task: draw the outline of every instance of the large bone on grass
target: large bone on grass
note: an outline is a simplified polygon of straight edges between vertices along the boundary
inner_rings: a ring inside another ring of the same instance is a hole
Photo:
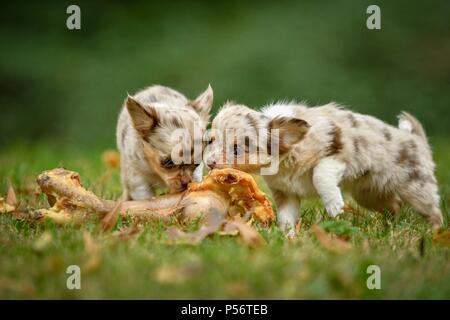
[[[107,213],[115,206],[114,201],[103,200],[99,198],[93,193],[87,190],[81,185],[80,176],[78,173],[61,168],[56,168],[56,169],[45,171],[38,176],[37,182],[42,192],[46,194],[49,202],[55,210],[61,209],[65,209],[69,207],[73,207],[91,209],[101,213]]]
[[[37,182],[42,192],[46,194],[49,202],[52,208],[39,210],[43,217],[47,217],[59,223],[64,223],[70,221],[71,215],[75,216],[82,212],[94,212],[102,214],[106,214],[112,211],[118,203],[114,201],[100,198],[92,192],[83,187],[80,180],[80,175],[76,172],[70,171],[63,168],[57,168],[51,170],[45,171],[38,176]],[[146,201],[125,201],[120,204],[120,214],[141,218],[166,218],[176,211],[175,208],[182,198],[183,194],[173,194]]]
[[[121,203],[118,212],[123,215],[141,218],[167,218],[181,212],[181,217],[190,218],[213,211],[221,213],[224,217],[228,216],[243,215],[250,212],[255,219],[266,225],[273,221],[273,213],[271,205],[268,199],[259,189],[251,175],[234,169],[221,169],[212,171],[202,182],[190,184],[186,192],[167,195],[143,201],[126,201]],[[114,201],[101,199],[91,192],[82,187],[79,174],[62,168],[58,168],[41,173],[36,181],[43,192],[47,195],[52,208],[43,210],[44,215],[51,216],[56,212],[66,216],[72,212],[78,212],[82,210],[94,211],[103,214],[111,212],[118,203]]]

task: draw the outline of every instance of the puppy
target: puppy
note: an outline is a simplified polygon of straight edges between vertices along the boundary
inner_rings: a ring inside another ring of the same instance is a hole
[[[194,100],[190,101],[182,94],[168,87],[154,85],[126,98],[118,120],[117,131],[117,144],[121,157],[121,177],[123,188],[123,199],[130,200],[142,200],[152,198],[157,187],[168,187],[172,193],[184,190],[193,179],[200,180],[202,176],[201,160],[202,146],[202,138],[209,118],[209,114],[213,101],[213,91],[210,86]],[[174,135],[177,131],[180,139],[174,139]],[[174,151],[176,151],[177,161],[174,158]],[[186,161],[186,154],[182,152],[189,153]]]
[[[323,202],[328,213],[334,217],[343,211],[344,205],[341,188],[349,192],[360,205],[371,210],[398,212],[403,201],[425,216],[434,227],[443,225],[443,219],[439,204],[440,200],[434,171],[435,167],[425,133],[420,123],[413,116],[404,112],[399,117],[399,129],[387,124],[373,117],[352,112],[333,103],[317,107],[308,107],[302,104],[292,103],[279,103],[267,106],[259,112],[242,105],[227,103],[219,112],[212,123],[210,142],[206,156],[206,163],[209,168],[233,167],[246,171],[256,173],[270,164],[277,163],[279,172],[263,176],[266,182],[273,192],[278,208],[278,222],[283,229],[292,231],[297,221],[300,200],[312,196],[319,196]],[[234,138],[230,139],[227,133],[234,130]],[[222,136],[222,141],[218,141],[217,136]],[[249,164],[250,159],[256,160]],[[225,142],[223,135],[227,135]]]

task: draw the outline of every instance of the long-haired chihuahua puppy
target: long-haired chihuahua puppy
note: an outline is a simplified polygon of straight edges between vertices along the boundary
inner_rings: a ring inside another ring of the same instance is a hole
[[[213,92],[210,86],[194,100],[190,101],[182,94],[170,88],[164,86],[154,85],[126,98],[118,120],[117,131],[117,144],[121,157],[121,175],[124,199],[139,200],[149,199],[154,196],[155,188],[168,187],[172,193],[184,190],[189,182],[201,179],[202,173],[201,159],[202,149],[202,139],[209,118],[209,114],[213,101]],[[181,157],[183,152],[189,152],[188,162],[174,161],[174,151],[178,145],[181,145],[176,155]],[[174,132],[181,132],[182,141],[174,138]]]
[[[235,103],[227,103],[219,112],[213,121],[209,145],[204,159],[209,168],[232,167],[254,173],[275,162],[279,165],[277,173],[263,176],[272,191],[278,207],[278,224],[287,231],[293,229],[299,213],[299,201],[307,197],[319,196],[323,202],[328,213],[334,217],[343,211],[344,205],[341,189],[347,190],[362,207],[377,211],[388,210],[395,213],[399,211],[402,202],[406,202],[425,217],[435,228],[443,225],[443,217],[440,209],[437,183],[434,173],[435,166],[425,132],[417,119],[405,112],[399,116],[399,127],[393,127],[373,117],[352,112],[333,103],[317,107],[311,107],[295,103],[279,103],[267,106],[259,112]],[[226,137],[230,132],[234,132],[234,138]]]

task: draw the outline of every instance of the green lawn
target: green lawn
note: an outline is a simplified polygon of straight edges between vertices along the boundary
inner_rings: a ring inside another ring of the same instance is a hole
[[[0,298],[151,298],[155,299],[178,298],[239,298],[300,299],[310,298],[371,299],[450,298],[450,272],[449,247],[433,241],[433,234],[423,219],[408,208],[404,208],[399,217],[389,217],[380,213],[365,212],[361,210],[346,213],[335,223],[326,215],[320,203],[311,201],[302,206],[300,237],[296,240],[285,240],[278,227],[260,231],[269,245],[256,249],[245,246],[236,238],[216,235],[197,246],[168,244],[165,237],[166,226],[158,222],[141,225],[141,233],[127,240],[121,239],[112,232],[102,233],[98,231],[98,221],[91,221],[83,226],[57,226],[50,222],[32,225],[15,219],[9,214],[0,214]],[[75,148],[23,144],[2,150],[0,156],[0,191],[3,196],[6,191],[6,177],[12,180],[21,203],[36,207],[46,205],[45,197],[35,194],[36,186],[33,179],[42,171],[61,165],[80,173],[85,186],[106,198],[117,198],[121,192],[117,170],[109,173],[101,160],[102,150],[79,151]],[[444,138],[433,140],[443,210],[448,222],[450,197],[450,146]],[[322,246],[311,231],[311,225],[320,224],[330,232],[348,237],[353,249],[345,253],[333,253]],[[69,290],[66,286],[66,267],[74,264],[82,268],[81,290]],[[370,290],[366,288],[367,267],[374,264],[381,268],[381,290]],[[126,227],[129,221],[119,221],[119,226]]]

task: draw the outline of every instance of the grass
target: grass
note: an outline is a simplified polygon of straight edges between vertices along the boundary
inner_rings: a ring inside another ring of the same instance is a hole
[[[336,221],[329,219],[319,201],[310,201],[302,205],[300,235],[297,240],[286,240],[276,226],[260,231],[269,244],[261,249],[253,249],[243,245],[236,238],[219,236],[208,238],[199,246],[171,245],[165,241],[165,225],[156,222],[143,224],[141,233],[124,241],[109,233],[100,233],[95,219],[82,226],[57,226],[50,222],[35,225],[16,220],[7,214],[0,214],[0,298],[55,298],[59,299],[124,298],[195,298],[214,299],[218,298],[319,299],[329,298],[344,299],[450,299],[450,277],[449,248],[434,242],[431,230],[422,218],[406,206],[396,218],[379,213],[356,211],[361,213],[346,213]],[[6,193],[6,178],[10,178],[16,188],[19,199],[33,207],[45,205],[44,197],[35,195],[34,177],[43,170],[60,165],[79,172],[85,185],[97,193],[109,198],[116,198],[120,193],[118,171],[107,172],[101,159],[101,150],[80,151],[41,144],[32,146],[24,144],[3,150],[0,156],[1,195]],[[433,141],[444,214],[448,222],[450,193],[450,147],[444,139]],[[322,246],[312,233],[311,226],[320,223],[328,232],[347,237],[355,248],[347,253],[333,253]],[[66,286],[66,267],[74,264],[80,266],[82,271],[81,290],[68,290]],[[369,290],[366,285],[368,265],[377,264],[381,269],[381,290]],[[128,221],[120,221],[120,225],[127,225]]]

